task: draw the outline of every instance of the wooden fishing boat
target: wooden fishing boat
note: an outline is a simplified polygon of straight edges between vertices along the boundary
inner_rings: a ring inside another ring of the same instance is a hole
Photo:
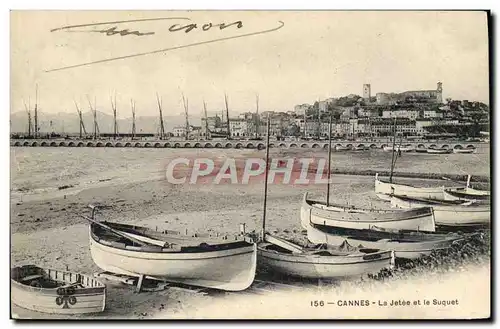
[[[335,151],[348,151],[352,150],[352,147],[346,146],[336,145],[335,147]]]
[[[391,229],[395,229],[418,230],[431,232],[435,232],[435,221],[432,209],[431,207],[424,207],[407,211],[396,210],[392,209],[367,209],[356,207],[349,207],[331,204],[327,206],[325,202],[309,200],[307,198],[307,193],[305,193],[303,199],[301,209],[301,224],[306,229],[309,222],[316,224],[355,229],[368,229],[374,226]]]
[[[427,151],[428,154],[449,154],[453,152],[453,150],[451,149],[440,149],[428,148]]]
[[[447,189],[447,188],[443,190],[444,200],[453,200],[470,201],[474,201],[484,203],[490,203],[490,192],[486,191],[478,190],[470,188],[459,190]]]
[[[92,258],[96,265],[105,271],[125,275],[135,276],[182,283],[190,285],[230,291],[239,291],[248,288],[255,278],[257,253],[256,244],[239,237],[233,237],[233,241],[214,237],[196,237],[184,235],[173,231],[166,231],[160,232],[143,227],[107,222],[91,222],[90,227],[90,249]]]
[[[364,151],[369,150],[369,147],[365,146],[356,146],[351,150],[354,151]]]
[[[389,201],[391,195],[405,196],[418,198],[433,199],[444,200],[444,194],[443,192],[445,188],[444,186],[431,187],[416,187],[409,185],[392,183],[380,180],[377,173],[375,177],[375,192],[378,197],[384,200]],[[446,189],[455,191],[462,190],[466,187],[447,187]]]
[[[384,146],[383,149],[384,151],[389,152],[393,152],[393,151],[397,152],[401,151],[402,152],[411,152],[415,150],[411,145],[407,145],[409,146]]]
[[[273,236],[265,233],[266,217],[266,208],[268,175],[269,170],[267,165],[265,171],[264,198],[262,225],[262,229],[258,245],[258,261],[260,266],[271,271],[302,278],[315,279],[332,279],[356,276],[360,276],[366,273],[378,273],[382,268],[391,267],[394,262],[394,256],[392,251],[367,250],[343,251],[327,246],[316,246],[316,248],[308,248],[296,244],[290,241]],[[270,125],[270,117],[268,117],[267,126],[266,163],[269,163],[269,147]],[[330,118],[329,139],[329,160],[331,157],[331,136],[332,118]]]
[[[402,196],[392,196],[391,203],[392,206],[404,209],[409,209],[426,206],[432,206],[435,218],[436,225],[443,226],[477,226],[489,224],[491,212],[489,205],[477,205],[470,201],[468,203],[461,200],[445,201],[437,201],[413,198]]]
[[[42,268],[35,265],[25,265],[23,266],[15,267],[11,269],[11,301],[18,306],[31,310],[40,312],[56,314],[78,314],[102,312],[105,308],[106,293],[106,289],[105,285],[93,277],[83,274],[66,271]]]
[[[307,248],[298,245],[286,240],[266,234],[264,241],[258,244],[258,262],[261,267],[273,272],[277,272],[292,276],[311,279],[337,279],[360,276],[370,273],[376,273],[385,268],[391,268],[394,264],[394,253],[391,251],[381,251],[376,249],[358,248],[346,248],[351,250],[345,251],[345,244],[337,248],[324,244],[315,246],[314,248]]]
[[[433,250],[441,250],[450,248],[453,244],[465,239],[465,236],[456,234],[441,234],[429,232],[386,230],[375,227],[368,229],[359,230],[334,227],[309,223],[307,226],[307,239],[313,243],[325,243],[331,245],[338,245],[345,241],[353,246],[361,248],[371,248],[385,250],[394,250],[396,258],[413,259],[430,255]]]
[[[456,149],[453,149],[453,153],[460,154],[469,154],[474,153],[475,149],[471,148],[465,148],[461,149],[460,148]]]

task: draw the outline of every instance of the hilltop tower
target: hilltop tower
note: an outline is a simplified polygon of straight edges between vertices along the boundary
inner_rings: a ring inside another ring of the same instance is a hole
[[[363,98],[369,102],[371,97],[371,85],[369,84],[364,84],[363,87]]]
[[[439,82],[437,84],[437,96],[436,94],[437,99],[437,103],[442,103],[443,101],[442,92],[443,88],[442,90],[442,84],[443,83]]]

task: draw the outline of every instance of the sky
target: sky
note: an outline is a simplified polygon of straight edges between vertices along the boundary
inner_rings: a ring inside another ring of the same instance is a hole
[[[229,107],[232,112],[255,111],[257,94],[259,94],[259,110],[289,111],[297,104],[352,94],[362,95],[363,83],[371,83],[372,97],[378,92],[401,92],[406,90],[435,89],[438,81],[443,82],[443,98],[476,100],[488,103],[489,90],[487,18],[484,12],[447,12],[425,11],[416,12],[282,11],[267,12],[261,11],[193,11],[11,11],[11,112],[24,111],[24,102],[34,104],[36,84],[38,87],[38,105],[41,112],[75,112],[75,101],[85,112],[89,108],[88,99],[97,104],[97,110],[112,114],[110,98],[116,94],[118,113],[120,118],[131,117],[130,100],[135,99],[137,115],[158,115],[156,93],[161,97],[164,115],[176,115],[183,112],[182,94],[188,99],[189,114],[200,114],[205,100],[208,111],[224,109],[224,93],[228,96]],[[51,31],[65,26],[129,20],[182,17],[177,19],[106,24]],[[61,68],[134,54],[147,53],[179,46],[185,47],[128,58],[57,70]],[[102,33],[114,27],[131,32],[154,33],[140,36]],[[168,31],[172,24],[198,24],[194,30]],[[220,30],[215,24],[241,21],[241,28],[232,25]],[[266,30],[274,31],[221,41],[217,40]],[[204,32],[202,26],[208,23],[215,26]]]

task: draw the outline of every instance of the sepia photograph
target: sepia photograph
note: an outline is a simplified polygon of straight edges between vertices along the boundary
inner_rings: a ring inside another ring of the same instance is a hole
[[[14,320],[295,320],[393,320],[492,319],[491,221],[492,157],[490,134],[492,98],[491,55],[492,12],[484,10],[78,10],[10,10],[10,74],[10,171],[10,318]]]

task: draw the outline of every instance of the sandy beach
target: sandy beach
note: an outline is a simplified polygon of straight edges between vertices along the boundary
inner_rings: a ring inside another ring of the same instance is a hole
[[[238,234],[240,223],[246,223],[248,231],[260,229],[262,213],[263,184],[257,182],[246,185],[236,184],[170,184],[165,179],[165,165],[175,157],[243,158],[263,155],[263,151],[233,150],[77,149],[25,148],[11,148],[11,266],[31,264],[86,273],[100,272],[90,257],[87,222],[79,215],[89,213],[88,204],[97,203],[113,206],[99,213],[99,219],[139,224],[153,228],[195,232],[216,232],[222,234]],[[292,317],[299,318],[318,317],[322,318],[349,317],[406,317],[404,309],[387,308],[377,313],[374,309],[343,308],[337,313],[325,308],[312,312],[309,308],[283,303],[282,308],[271,314],[267,305],[288,299],[285,292],[271,292],[265,295],[253,296],[247,294],[211,293],[206,295],[173,288],[158,292],[134,293],[132,288],[105,281],[108,286],[106,311],[91,318],[220,318]],[[438,281],[455,288],[453,298],[461,299],[460,307],[440,309],[422,308],[417,312],[412,308],[411,317],[485,317],[489,315],[489,300],[482,299],[479,304],[465,298],[473,290],[477,296],[489,297],[489,254],[470,262],[465,262],[452,272],[435,270],[432,275],[412,274],[408,278],[349,285],[326,285],[319,288],[324,300],[351,299],[373,296],[384,286],[390,293],[384,299],[401,298],[415,299],[420,291],[435,291],[435,298],[445,298],[444,288],[434,289]],[[322,185],[297,185],[275,184],[269,186],[267,230],[282,236],[302,238],[299,217],[300,200],[307,190],[313,197],[324,198],[326,186]],[[489,154],[473,155],[450,154],[445,161],[434,156],[403,155],[398,170],[407,170],[411,172],[489,175]],[[332,179],[331,200],[361,206],[390,207],[375,196],[373,189],[373,177],[337,175]],[[336,168],[387,169],[390,159],[380,151],[375,154],[335,154],[334,159]],[[32,312],[12,305],[13,316],[23,318],[58,318],[61,316]],[[409,179],[398,180],[424,186],[457,184],[453,182]],[[309,156],[306,154],[273,150],[271,155],[275,157]],[[305,291],[303,300],[318,299],[318,293]],[[250,307],[236,306],[242,297]],[[314,152],[314,157],[326,157],[325,152]],[[219,313],[229,305],[233,305],[229,312]],[[458,282],[470,282],[466,286]]]

